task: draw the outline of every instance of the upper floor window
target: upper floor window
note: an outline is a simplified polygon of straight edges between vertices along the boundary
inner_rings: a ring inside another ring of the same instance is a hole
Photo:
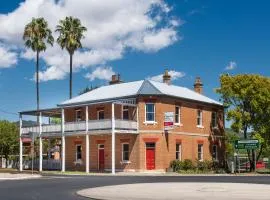
[[[75,118],[76,116],[76,121],[81,121],[82,119],[82,114],[81,110],[76,110],[75,113],[76,111],[76,115]]]
[[[122,146],[122,161],[129,161],[129,144],[127,143],[123,143]]]
[[[83,159],[82,158],[82,146],[80,145],[76,145],[76,161]]]
[[[182,148],[181,143],[176,143],[176,159],[181,161],[182,159]]]
[[[218,160],[218,156],[217,145],[213,145],[212,148],[212,157],[214,161],[217,161]]]
[[[212,112],[211,123],[212,128],[213,127],[217,127],[217,112]]]
[[[175,124],[180,124],[181,122],[181,111],[179,106],[176,106],[175,109]]]
[[[105,115],[104,110],[98,110],[97,112],[97,116],[98,120],[101,120],[105,118]]]
[[[145,106],[145,121],[148,122],[155,122],[155,104],[153,103],[146,103]]]
[[[129,118],[129,107],[127,106],[123,106],[122,115],[124,120],[128,120]]]
[[[198,159],[199,161],[203,161],[203,144],[198,144]]]
[[[197,126],[202,126],[202,110],[198,109],[200,110],[197,110]]]

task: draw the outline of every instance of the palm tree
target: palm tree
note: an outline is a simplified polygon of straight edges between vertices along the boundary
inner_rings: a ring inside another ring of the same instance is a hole
[[[57,42],[61,47],[63,49],[65,48],[68,52],[70,56],[70,82],[69,80],[70,91],[69,89],[70,98],[72,98],[72,63],[73,55],[74,53],[77,49],[82,47],[81,43],[81,39],[85,36],[83,34],[87,29],[83,26],[78,18],[74,18],[70,16],[71,17],[67,17],[63,20],[60,20],[58,25],[56,27],[56,32],[59,32],[59,37],[57,38]]]
[[[43,18],[32,18],[32,21],[26,25],[24,30],[23,39],[25,41],[25,45],[27,48],[31,48],[35,53],[36,51],[36,86],[37,110],[39,110],[39,55],[41,51],[45,51],[47,46],[46,47],[46,43],[53,45],[54,39],[51,31],[48,27],[48,25],[47,21]]]

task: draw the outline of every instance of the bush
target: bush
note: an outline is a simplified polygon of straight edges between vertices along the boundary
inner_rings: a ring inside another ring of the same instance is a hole
[[[197,163],[196,168],[200,171],[204,172],[211,171],[212,169],[213,164],[212,161],[208,161],[206,160],[204,161],[197,161]]]
[[[170,167],[174,170],[172,171],[176,172],[182,169],[183,163],[182,161],[178,160],[173,160],[170,165]]]
[[[183,164],[182,169],[185,170],[190,170],[194,169],[194,166],[192,160],[188,159],[185,159],[183,162]]]

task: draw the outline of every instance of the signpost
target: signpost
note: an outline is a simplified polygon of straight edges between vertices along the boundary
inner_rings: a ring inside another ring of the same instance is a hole
[[[255,140],[236,140],[235,143],[235,149],[250,149],[248,150],[254,149],[258,149],[259,147],[259,141],[254,139]]]
[[[234,145],[235,149],[240,150],[238,149],[254,150],[255,156],[255,172],[256,170],[256,152],[255,150],[259,148],[260,145],[258,140],[256,139],[253,139],[249,140],[236,140]],[[240,171],[240,160],[238,161],[239,167],[239,173]]]
[[[174,125],[174,112],[165,112],[164,115],[164,130],[169,130],[173,129]]]

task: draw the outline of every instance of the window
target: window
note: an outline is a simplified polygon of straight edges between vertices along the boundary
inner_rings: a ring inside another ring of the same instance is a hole
[[[202,126],[202,110],[197,110],[197,126]]]
[[[212,148],[212,157],[215,162],[216,160],[217,162],[218,158],[217,145],[213,145]]]
[[[122,113],[123,111],[122,115],[124,120],[128,120],[129,118],[129,110],[128,106],[123,106],[123,110]]]
[[[104,110],[98,110],[97,113],[98,120],[100,120],[104,119]]]
[[[155,143],[146,143],[146,148],[155,148]]]
[[[76,161],[83,159],[82,158],[82,146],[80,145],[76,145]]]
[[[199,161],[203,161],[203,144],[198,144],[198,159]]]
[[[217,113],[216,112],[212,112],[211,123],[212,127],[217,127]]]
[[[176,159],[181,161],[182,159],[182,147],[181,143],[177,143],[176,146]]]
[[[122,161],[129,161],[129,144],[125,143],[123,143],[122,146]]]
[[[148,122],[155,122],[155,104],[153,103],[146,103],[145,116],[145,121]]]
[[[76,121],[81,121],[82,119],[82,114],[81,110],[76,110],[76,114],[75,118],[76,116]]]
[[[181,113],[180,108],[181,107],[177,106],[175,108],[175,124],[180,124],[181,123],[181,119],[180,116],[181,118]]]

